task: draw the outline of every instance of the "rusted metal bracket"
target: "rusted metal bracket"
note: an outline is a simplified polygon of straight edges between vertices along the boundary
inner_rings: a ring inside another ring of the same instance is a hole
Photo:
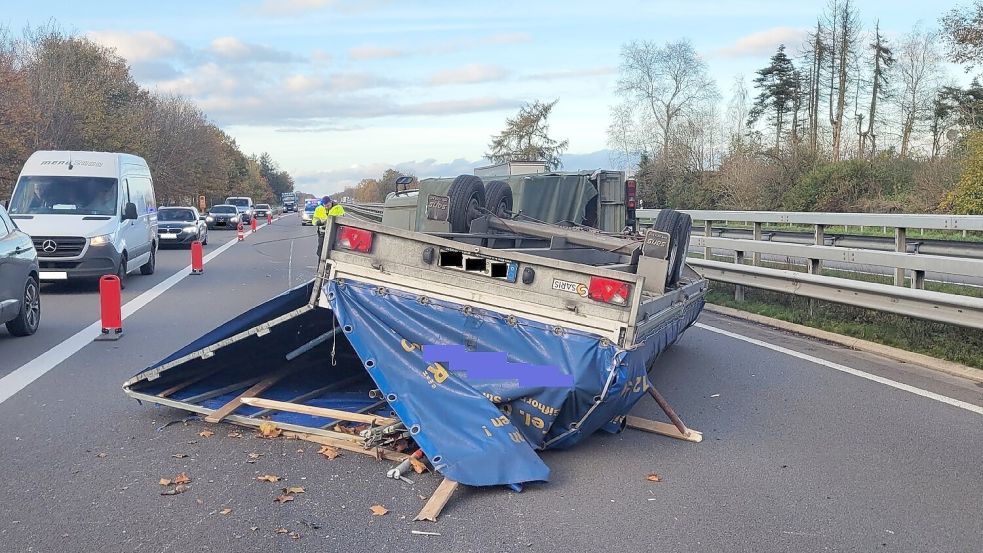
[[[703,440],[702,433],[687,427],[678,416],[666,400],[649,381],[647,388],[648,392],[672,422],[672,425],[664,423],[630,415],[626,417],[626,425],[631,428],[692,442],[698,443]]]

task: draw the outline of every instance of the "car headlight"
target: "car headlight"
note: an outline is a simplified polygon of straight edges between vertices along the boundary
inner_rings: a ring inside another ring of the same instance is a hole
[[[214,218],[213,217],[209,215],[210,216],[206,216],[206,222],[213,222],[214,220]]]
[[[236,222],[238,221],[238,217],[236,216],[232,216],[230,220],[232,222]]]
[[[183,228],[183,232],[192,233],[197,232],[197,227],[195,226],[187,226]]]
[[[103,235],[97,236],[90,238],[90,246],[99,246],[111,243],[112,239],[111,235]]]

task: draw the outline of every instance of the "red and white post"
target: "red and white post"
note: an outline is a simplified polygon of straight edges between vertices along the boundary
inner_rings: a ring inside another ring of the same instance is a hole
[[[99,284],[100,292],[101,324],[101,334],[95,340],[118,340],[122,335],[121,296],[121,283],[119,277],[115,275],[105,275],[100,278]]]
[[[196,240],[192,242],[191,249],[191,275],[198,275],[203,274],[203,249],[200,241]]]
[[[237,237],[238,241],[243,241],[245,237],[244,234],[244,228],[243,223],[239,222],[237,226]]]

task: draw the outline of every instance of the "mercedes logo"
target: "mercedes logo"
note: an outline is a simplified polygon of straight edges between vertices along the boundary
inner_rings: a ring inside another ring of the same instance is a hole
[[[54,240],[48,239],[43,241],[41,250],[47,253],[54,253],[57,249],[57,244]]]

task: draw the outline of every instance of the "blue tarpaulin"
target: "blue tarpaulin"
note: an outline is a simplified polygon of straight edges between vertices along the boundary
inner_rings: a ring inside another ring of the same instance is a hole
[[[437,470],[453,480],[470,485],[492,485],[547,480],[550,472],[535,450],[570,446],[599,429],[621,431],[623,417],[646,392],[648,366],[697,318],[703,301],[693,303],[626,350],[599,336],[565,328],[558,334],[552,325],[434,300],[420,301],[416,295],[351,281],[328,283],[327,297],[344,332],[368,372]],[[523,371],[530,371],[532,378],[522,378]]]

